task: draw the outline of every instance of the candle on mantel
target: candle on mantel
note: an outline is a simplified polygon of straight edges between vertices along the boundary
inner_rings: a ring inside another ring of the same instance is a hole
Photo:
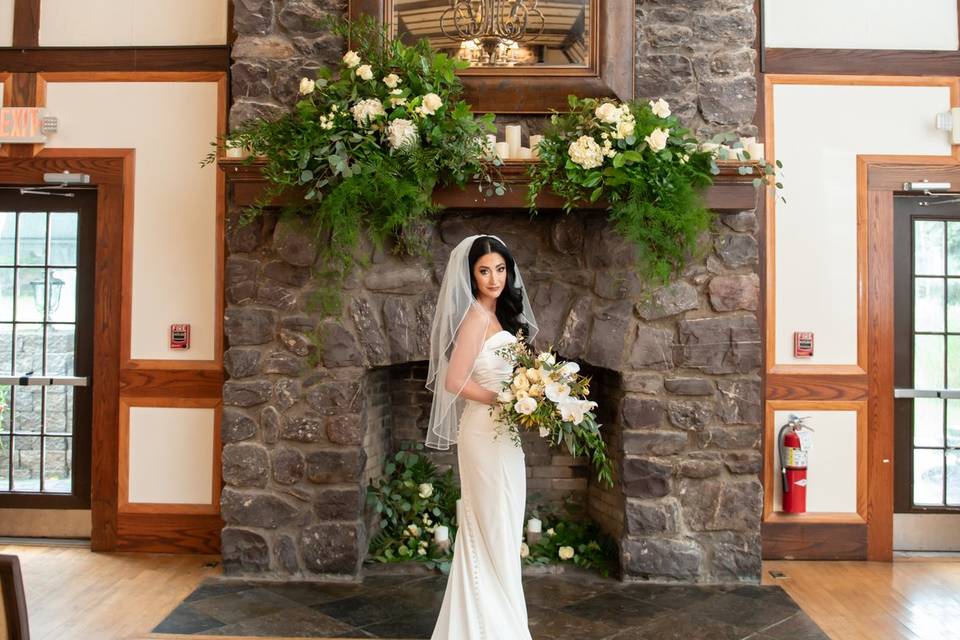
[[[530,160],[533,158],[532,153],[530,148],[526,147],[520,147],[519,153],[518,155],[519,159],[526,160]]]
[[[765,148],[763,143],[753,143],[749,145],[747,150],[750,156],[750,159],[756,161],[763,161],[765,157]]]
[[[245,149],[241,146],[235,146],[232,142],[227,141],[225,147],[225,153],[226,157],[231,158],[241,158],[245,157]]]
[[[496,153],[502,161],[510,157],[509,146],[507,142],[496,142]]]
[[[515,159],[519,158],[521,143],[521,125],[505,125],[505,137],[509,150],[508,158]]]
[[[486,134],[486,142],[488,153],[492,156],[496,151],[497,138],[495,134]]]
[[[529,138],[529,144],[532,154],[534,158],[539,158],[539,145],[543,138],[543,135],[530,135]]]

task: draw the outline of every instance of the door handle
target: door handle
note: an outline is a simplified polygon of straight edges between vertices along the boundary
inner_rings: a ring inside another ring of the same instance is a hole
[[[894,398],[927,398],[950,399],[960,399],[960,389],[945,389],[941,390],[923,389],[899,388],[894,388]]]
[[[31,372],[21,376],[0,376],[0,385],[27,386],[71,386],[84,387],[88,385],[88,377],[84,376],[35,376]]]

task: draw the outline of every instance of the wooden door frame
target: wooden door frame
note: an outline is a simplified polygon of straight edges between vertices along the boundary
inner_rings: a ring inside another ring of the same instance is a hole
[[[97,217],[94,286],[92,394],[91,514],[92,518],[91,547],[94,551],[116,549],[117,543],[118,447],[119,400],[120,336],[122,302],[124,221],[131,219],[133,208],[133,185],[135,149],[46,149],[33,157],[0,157],[0,185],[43,185],[43,173],[68,171],[90,175],[90,186],[97,186]]]
[[[893,556],[894,470],[894,300],[893,293],[894,271],[894,194],[904,193],[904,182],[951,182],[954,191],[960,190],[960,159],[948,156],[904,156],[860,155],[857,160],[858,198],[858,223],[865,229],[867,270],[866,281],[859,284],[864,292],[868,324],[868,397],[871,434],[868,445],[868,556],[869,560],[891,561]]]

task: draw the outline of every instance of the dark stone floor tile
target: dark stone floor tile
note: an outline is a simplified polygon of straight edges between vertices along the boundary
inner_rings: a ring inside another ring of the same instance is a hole
[[[560,640],[583,639],[598,640],[610,637],[618,630],[613,620],[607,621],[586,619],[561,611],[535,606],[528,606],[528,627],[534,640]]]
[[[603,592],[578,602],[559,608],[562,612],[582,618],[593,620],[602,620],[609,621],[619,627],[630,626],[636,626],[642,624],[664,609],[660,608],[617,592]]]
[[[579,585],[569,581],[547,576],[524,581],[523,587],[526,603],[549,608],[557,608],[583,600],[596,594],[597,590],[587,586]]]
[[[294,637],[351,637],[344,634],[358,631],[353,627],[305,607],[297,607],[220,627],[208,633],[212,635],[225,636],[271,636]],[[352,637],[364,637],[359,634]]]
[[[747,629],[756,632],[782,621],[796,613],[797,609],[768,602],[763,602],[729,593],[722,593],[714,596],[698,604],[695,609],[698,615],[709,620],[715,620]]]
[[[397,618],[411,613],[412,603],[416,603],[418,611],[422,609],[424,613],[429,614],[433,608],[424,607],[414,599],[404,593],[389,594],[373,592],[325,603],[313,605],[310,608],[354,627],[361,627]]]
[[[203,581],[185,600],[185,602],[192,602],[198,600],[241,592],[255,588],[257,585],[248,582],[233,580],[225,580],[218,578],[213,578]]]
[[[269,591],[299,604],[308,606],[364,594],[366,591],[362,585],[354,584],[341,584],[298,582],[290,582],[286,583],[273,583],[263,587]]]
[[[194,609],[191,604],[182,603],[154,628],[153,632],[160,633],[183,634],[191,634],[209,631],[223,625],[221,621]]]
[[[829,638],[806,613],[801,611],[793,616],[774,626],[762,630],[762,635],[777,640],[829,640]]]
[[[620,588],[619,592],[633,598],[656,606],[674,610],[683,610],[691,608],[716,596],[725,592],[716,587],[675,585],[641,584],[626,584]]]
[[[643,625],[626,630],[614,636],[614,640],[742,640],[750,636],[752,632],[736,626],[694,615],[673,611],[663,611]]]
[[[779,586],[773,585],[766,586],[754,585],[744,585],[736,587],[729,592],[732,594],[756,600],[777,604],[782,606],[799,610],[799,607],[786,591]]]
[[[197,610],[226,624],[231,624],[254,618],[272,614],[278,611],[300,606],[295,602],[262,587],[258,587],[244,591],[200,600],[190,604]]]
[[[423,639],[430,638],[437,620],[437,611],[419,610],[400,617],[376,623],[362,627],[361,630],[378,638],[405,639]]]

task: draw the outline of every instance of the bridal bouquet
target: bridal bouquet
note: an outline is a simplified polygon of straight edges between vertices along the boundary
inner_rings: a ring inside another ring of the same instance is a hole
[[[580,374],[578,363],[559,360],[551,349],[535,355],[523,339],[522,332],[518,332],[518,340],[497,350],[498,355],[514,363],[513,377],[505,382],[492,409],[501,433],[508,433],[517,445],[521,445],[521,433],[525,430],[535,430],[553,446],[565,445],[572,456],[588,456],[597,472],[597,478],[607,486],[612,486],[612,470],[593,410],[598,403],[588,400],[590,378]]]

